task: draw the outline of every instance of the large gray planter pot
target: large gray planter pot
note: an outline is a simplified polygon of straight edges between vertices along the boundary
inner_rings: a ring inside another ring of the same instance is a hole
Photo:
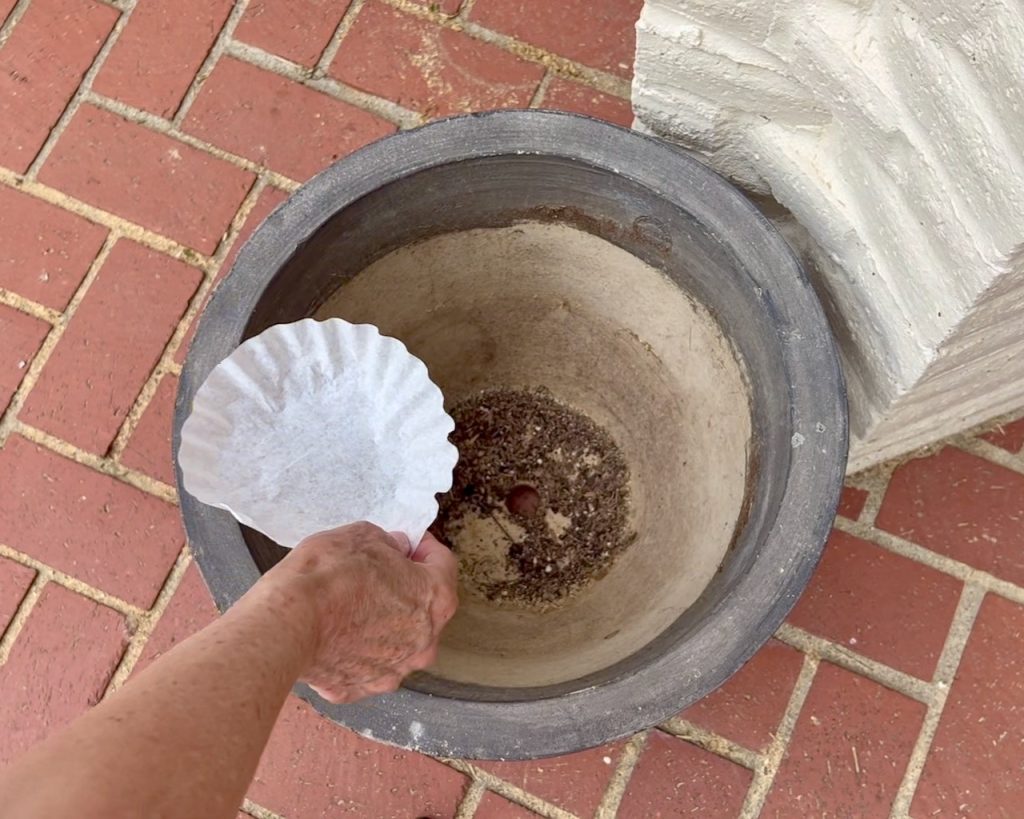
[[[300,189],[256,230],[206,309],[183,369],[175,416],[175,447],[196,390],[214,366],[246,338],[276,323],[330,314],[377,324],[420,355],[450,400],[486,387],[543,385],[609,429],[630,465],[637,541],[585,593],[553,611],[515,612],[481,599],[467,599],[446,634],[438,665],[393,694],[346,706],[328,705],[303,686],[298,692],[327,717],[375,739],[437,755],[483,758],[527,758],[578,751],[659,723],[717,688],[769,638],[797,600],[817,563],[834,517],[844,474],[847,440],[845,391],[837,354],[821,307],[789,247],[743,196],[714,172],[665,143],[595,120],[548,112],[516,111],[453,118],[384,139],[336,163]],[[181,491],[182,513],[199,566],[221,610],[235,602],[282,553],[279,547]]]

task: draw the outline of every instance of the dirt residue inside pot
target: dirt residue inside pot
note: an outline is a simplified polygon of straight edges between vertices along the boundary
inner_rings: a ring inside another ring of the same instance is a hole
[[[478,393],[452,408],[456,426],[452,439],[461,453],[451,491],[442,498],[434,532],[458,553],[463,588],[493,601],[534,608],[556,605],[607,572],[617,555],[634,540],[630,516],[627,465],[611,436],[587,416],[555,400],[546,389],[497,389]]]

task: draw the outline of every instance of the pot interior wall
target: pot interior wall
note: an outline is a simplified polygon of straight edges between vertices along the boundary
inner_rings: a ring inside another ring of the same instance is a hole
[[[447,680],[496,686],[538,686],[565,682],[608,668],[660,634],[697,599],[715,573],[733,538],[744,500],[750,423],[745,385],[738,364],[713,320],[660,272],[603,239],[568,226],[525,222],[514,226],[449,233],[395,251],[371,265],[334,295],[316,315],[372,323],[401,340],[424,361],[450,404],[486,388],[543,386],[610,432],[629,466],[632,525],[637,537],[604,575],[556,606],[536,608],[492,599],[463,587],[461,608],[445,634],[434,674]]]
[[[426,364],[450,404],[488,387],[546,387],[560,400],[585,413],[611,434],[629,464],[632,518],[637,537],[606,573],[563,604],[541,612],[502,604],[469,593],[446,633],[436,667],[408,683],[427,692],[469,699],[494,700],[550,697],[615,679],[682,638],[697,619],[724,600],[757,553],[759,539],[767,534],[782,482],[760,480],[758,455],[767,449],[786,459],[788,424],[771,423],[787,406],[778,350],[763,340],[771,337],[763,302],[718,240],[687,214],[650,191],[616,174],[548,157],[492,157],[431,169],[387,186],[329,218],[270,283],[254,311],[245,335],[254,335],[272,324],[312,315],[372,323],[406,343]],[[281,553],[263,537],[246,530],[246,540],[259,566],[265,571]]]

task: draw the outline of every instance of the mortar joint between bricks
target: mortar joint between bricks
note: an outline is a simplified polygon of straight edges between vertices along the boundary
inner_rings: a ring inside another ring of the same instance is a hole
[[[13,32],[17,24],[29,7],[31,0],[18,0],[0,24],[0,48],[2,48]]]
[[[132,673],[148,641],[179,587],[192,560],[190,548],[186,544],[179,553],[153,604],[150,609],[139,613],[133,624],[133,631],[125,650],[107,685],[103,696],[107,697],[123,685]]]
[[[550,819],[578,819],[574,815],[478,767],[467,760],[441,757],[435,757],[438,761],[480,783],[484,787],[508,800]]]
[[[8,545],[0,543],[0,556],[34,570],[39,578],[48,583],[52,582],[92,601],[111,609],[134,623],[141,619],[146,614],[142,609],[120,598],[103,591],[83,581],[44,563]]]
[[[88,268],[85,275],[72,295],[59,321],[53,325],[28,365],[27,370],[4,412],[0,417],[0,447],[2,447],[11,433],[19,424],[17,416],[23,407],[28,395],[34,387],[46,363],[62,336],[67,323],[78,308],[118,239],[117,235],[111,231],[107,236]]]
[[[40,597],[43,589],[49,581],[48,574],[36,569],[36,574],[22,598],[13,616],[10,621],[0,634],[0,668],[7,662],[13,645],[27,621]]]
[[[250,0],[234,0],[233,6],[204,59],[188,87],[172,117],[169,124],[176,129],[181,127],[201,89],[224,53],[226,44],[231,40],[234,31],[245,12]]]
[[[351,29],[357,17],[365,4],[366,0],[352,0],[339,22],[309,75],[309,79],[317,79],[325,77],[339,50],[345,37]]]
[[[177,492],[175,488],[135,470],[130,469],[114,461],[82,450],[70,443],[17,420],[13,426],[13,430],[30,441],[46,448],[58,455],[88,467],[100,473],[140,490],[172,505],[177,505],[178,501]]]
[[[966,583],[973,583],[982,587],[988,591],[1024,605],[1024,588],[1012,583],[911,542],[890,533],[875,528],[862,522],[855,522],[840,518],[834,524],[836,529],[855,536],[886,550],[956,578]]]
[[[273,171],[258,163],[215,146],[176,128],[170,121],[149,112],[134,107],[115,99],[90,91],[87,96],[86,101],[94,106],[208,154],[218,159],[229,163],[258,177],[262,176],[271,181],[274,185],[290,192],[298,188],[301,183]],[[205,269],[211,262],[210,258],[191,248],[179,245],[179,249],[176,257],[196,267]]]
[[[58,190],[4,168],[0,166],[0,183],[38,199],[66,210],[88,221],[105,228],[118,238],[125,238],[200,269],[207,261],[206,257],[174,240],[151,231],[114,214],[73,198]]]
[[[473,38],[498,47],[528,61],[540,64],[560,76],[586,84],[599,91],[626,99],[630,97],[630,82],[625,79],[585,65],[492,30],[468,20],[461,14],[450,17],[412,0],[380,0],[391,7],[410,16],[420,18],[449,29],[464,33]]]
[[[124,7],[84,75],[75,92],[70,99],[28,168],[25,176],[34,180],[55,146],[67,128],[84,99],[91,89],[92,84],[128,22],[138,0],[126,0]]]
[[[204,269],[204,278],[192,296],[183,316],[178,322],[158,360],[122,422],[107,453],[108,458],[119,464],[121,457],[141,419],[156,393],[160,383],[174,364],[173,358],[190,326],[197,318],[213,285],[214,278],[237,239],[246,220],[251,213],[267,184],[264,177],[258,175],[239,206],[209,263]]]
[[[932,700],[934,691],[932,683],[917,678],[853,651],[846,646],[830,641],[787,623],[780,627],[775,636],[782,642],[818,660],[825,660],[871,680],[917,701],[927,703]]]
[[[954,679],[986,592],[979,586],[969,583],[964,586],[933,677],[936,684],[935,695],[929,704],[892,806],[892,816],[908,816],[913,798],[918,785]]]
[[[455,813],[454,819],[473,819],[479,805],[487,791],[483,784],[479,781],[474,779],[468,779],[468,785]]]
[[[671,735],[750,770],[755,770],[761,762],[760,754],[717,734],[695,725],[677,716],[660,725],[659,729]]]
[[[815,677],[820,661],[814,657],[805,653],[802,666],[778,728],[759,765],[756,769],[740,812],[740,819],[756,819],[761,812],[792,737],[797,722]]]
[[[63,314],[59,311],[41,304],[4,288],[0,287],[0,303],[34,318],[54,326],[58,325],[63,319]]]
[[[595,819],[613,819],[617,814],[626,790],[645,747],[651,730],[638,732],[631,737],[624,747],[614,771],[595,814]]]

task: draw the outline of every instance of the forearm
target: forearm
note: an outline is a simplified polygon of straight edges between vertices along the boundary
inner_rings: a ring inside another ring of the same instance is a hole
[[[217,622],[172,650],[126,686],[61,733],[49,739],[0,775],[0,802],[9,816],[48,817],[63,815],[118,817],[157,815],[168,817],[234,817],[283,702],[306,662],[310,650],[304,624],[287,601],[261,594],[248,596]],[[58,786],[48,786],[56,764],[62,769]]]

